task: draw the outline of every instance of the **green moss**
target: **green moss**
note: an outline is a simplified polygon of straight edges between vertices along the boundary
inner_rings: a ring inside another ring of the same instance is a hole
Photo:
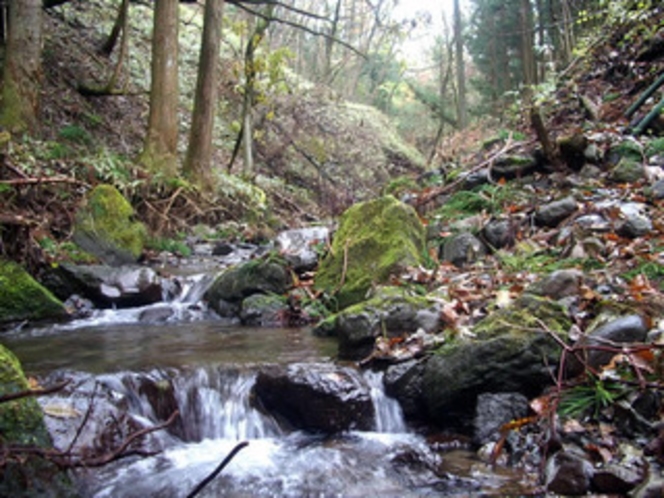
[[[415,266],[423,262],[425,230],[413,208],[400,202],[390,195],[381,198],[352,206],[341,216],[339,229],[336,234],[330,252],[321,263],[317,277],[316,287],[330,294],[335,294],[340,308],[344,308],[350,305],[364,300],[367,292],[372,285],[384,283],[393,275],[407,266]]]
[[[617,165],[613,169],[610,173],[610,178],[613,182],[622,183],[631,183],[639,181],[645,177],[645,171],[640,159],[635,159],[630,155],[621,158]]]
[[[61,302],[37,282],[17,264],[0,259],[0,323],[24,320],[38,320],[50,318],[63,318],[67,315]]]
[[[646,149],[646,157],[650,157],[661,154],[664,154],[664,137],[654,138],[647,146]]]
[[[17,400],[0,403],[0,436],[3,443],[26,445],[33,445],[44,447],[50,446],[50,439],[44,423],[41,409],[35,398],[29,397]],[[28,383],[19,361],[14,354],[2,345],[0,345],[0,396],[21,392],[29,389]]]
[[[89,193],[87,204],[78,214],[75,238],[77,243],[86,250],[103,258],[99,253],[110,248],[127,253],[135,260],[139,257],[143,250],[147,235],[145,227],[142,223],[133,221],[134,209],[116,188],[110,185],[100,185]]]
[[[626,158],[630,159],[634,161],[641,161],[643,157],[643,151],[639,143],[632,140],[626,140],[611,149],[611,153],[616,154],[622,158]]]
[[[529,294],[524,294],[509,307],[494,312],[481,321],[473,328],[473,332],[478,340],[483,340],[503,335],[520,336],[529,336],[534,332],[546,328],[565,337],[571,325],[571,322],[563,306],[553,300]]]

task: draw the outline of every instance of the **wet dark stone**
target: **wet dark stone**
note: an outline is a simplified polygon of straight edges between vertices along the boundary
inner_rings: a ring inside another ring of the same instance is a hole
[[[341,367],[331,364],[293,364],[286,367],[270,367],[259,372],[253,390],[253,394],[264,409],[287,423],[291,427],[315,432],[332,433],[349,430],[369,430],[373,428],[375,415],[369,387],[358,371],[347,367]]]
[[[625,494],[629,492],[639,485],[643,481],[644,477],[643,473],[639,470],[616,465],[610,465],[605,467],[595,470],[592,479],[593,491],[602,493]]]
[[[405,417],[411,419],[421,419],[422,417],[424,404],[422,398],[422,375],[424,368],[423,362],[418,360],[412,360],[410,361],[388,367],[383,378],[386,394],[398,400]]]
[[[589,491],[593,472],[593,467],[591,463],[585,459],[568,451],[560,451],[550,458],[545,469],[545,478],[547,491],[563,495],[581,495],[585,494]]]
[[[152,408],[155,415],[160,422],[166,421],[179,407],[172,382],[168,379],[161,379],[155,380],[144,375],[137,379],[138,387],[138,393],[146,398]],[[174,422],[166,428],[168,432],[183,440],[185,434],[182,417],[178,416]]]
[[[230,244],[226,242],[219,242],[214,245],[212,252],[212,256],[226,256],[234,252],[234,247]]]

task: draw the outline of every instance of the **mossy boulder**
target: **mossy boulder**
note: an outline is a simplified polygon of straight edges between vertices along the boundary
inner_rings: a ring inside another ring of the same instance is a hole
[[[204,298],[213,310],[223,317],[228,317],[229,307],[238,312],[237,305],[250,296],[257,294],[274,295],[278,296],[284,294],[292,285],[292,279],[285,262],[274,258],[253,260],[243,264],[230,268],[217,277],[205,294]]]
[[[515,392],[531,397],[538,395],[554,378],[561,351],[560,347],[550,332],[564,339],[571,323],[563,306],[553,300],[525,294],[509,307],[495,312],[477,324],[473,329],[474,337],[469,340],[457,339],[446,344],[426,364],[422,378],[422,394],[429,418],[442,426],[456,425],[459,430],[470,429],[463,424],[472,420],[477,398],[482,393]]]
[[[341,309],[364,300],[368,291],[373,285],[386,283],[391,275],[397,274],[408,266],[416,266],[422,263],[425,243],[425,230],[414,209],[391,196],[386,196],[374,200],[354,205],[343,214],[330,251],[321,262],[316,280],[316,288],[323,291],[336,298],[337,306]]]
[[[61,319],[65,318],[67,314],[63,304],[16,263],[0,259],[0,324],[17,321],[26,320]]]
[[[316,335],[336,335],[339,340],[339,358],[357,360],[365,357],[372,352],[377,336],[395,337],[416,332],[420,328],[427,332],[436,332],[441,324],[440,316],[441,310],[440,301],[421,296],[411,295],[407,290],[396,287],[381,287],[371,299],[348,307],[320,324],[313,330]]]
[[[69,489],[65,475],[54,465],[46,460],[36,456],[25,454],[19,459],[7,458],[2,470],[3,475],[0,481],[0,496],[75,496],[74,490]],[[0,403],[0,447],[25,446],[45,448],[51,447],[51,440],[44,421],[42,410],[34,397],[26,397]],[[13,353],[0,344],[0,397],[25,391],[30,388],[19,361]]]
[[[99,185],[88,194],[86,203],[77,213],[74,235],[74,240],[81,248],[97,257],[101,262],[114,266],[135,263],[142,253],[147,236],[147,231],[143,224],[133,219],[134,211],[131,205],[116,188],[110,185]]]

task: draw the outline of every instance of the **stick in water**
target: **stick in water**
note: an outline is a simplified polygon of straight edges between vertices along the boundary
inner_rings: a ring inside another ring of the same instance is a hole
[[[236,455],[239,451],[246,447],[249,443],[245,441],[240,443],[236,445],[233,449],[215,469],[215,470],[196,486],[187,496],[187,498],[193,498],[208,485],[211,481],[215,479],[218,474],[227,466]]]

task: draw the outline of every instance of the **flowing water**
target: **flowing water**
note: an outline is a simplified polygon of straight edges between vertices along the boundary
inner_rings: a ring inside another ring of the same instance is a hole
[[[182,418],[167,429],[149,434],[143,445],[155,455],[125,458],[99,468],[76,471],[76,481],[84,497],[185,497],[241,440],[249,443],[198,496],[233,497],[386,497],[523,495],[529,486],[518,473],[488,467],[468,452],[441,453],[431,448],[425,438],[407,426],[397,402],[384,394],[381,372],[365,372],[376,414],[374,430],[324,436],[297,431],[285,431],[271,415],[255,408],[250,395],[258,369],[267,364],[331,362],[337,349],[333,340],[314,337],[308,329],[256,329],[223,326],[197,313],[200,305],[191,305],[201,295],[196,288],[187,290],[195,297],[169,303],[177,318],[165,324],[154,325],[136,322],[143,310],[105,311],[91,318],[65,325],[19,331],[3,337],[3,343],[18,355],[27,373],[37,377],[45,385],[70,378],[70,386],[55,395],[40,398],[56,447],[65,448],[76,438],[76,448],[94,448],[100,440],[113,440],[116,445],[129,433],[163,422],[177,408]],[[79,428],[89,412],[83,431]]]

